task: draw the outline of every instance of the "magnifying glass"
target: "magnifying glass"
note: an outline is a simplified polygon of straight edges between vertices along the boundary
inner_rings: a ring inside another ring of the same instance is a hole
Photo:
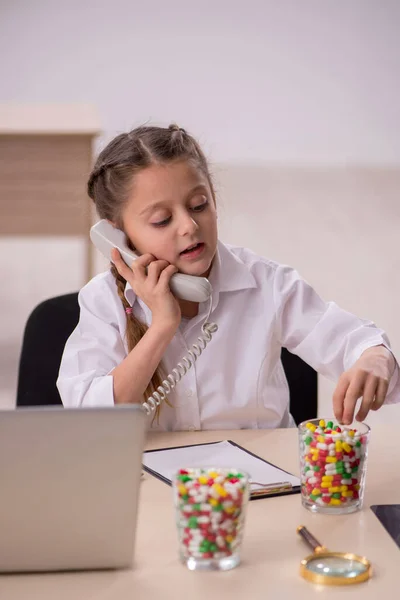
[[[332,552],[320,544],[320,542],[309,532],[305,526],[302,525],[297,528],[297,532],[312,549],[314,553],[300,562],[300,573],[305,579],[314,583],[326,585],[349,585],[363,582],[369,579],[372,574],[372,568],[370,562],[365,558],[352,553]]]

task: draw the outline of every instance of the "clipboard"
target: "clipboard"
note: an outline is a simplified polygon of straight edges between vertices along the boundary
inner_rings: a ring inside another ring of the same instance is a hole
[[[250,500],[300,493],[301,489],[299,478],[255,454],[231,440],[224,440],[199,444],[170,447],[145,451],[143,455],[143,469],[150,474],[168,485],[172,486],[171,475],[180,468],[189,467],[234,467],[248,472],[253,483],[250,487]],[[252,485],[256,482],[264,485]]]

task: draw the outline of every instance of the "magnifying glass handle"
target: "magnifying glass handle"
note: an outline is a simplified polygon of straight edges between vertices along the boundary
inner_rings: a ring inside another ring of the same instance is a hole
[[[313,551],[317,553],[326,550],[324,546],[322,546],[318,540],[314,537],[304,525],[300,525],[297,529],[297,532],[313,550]]]

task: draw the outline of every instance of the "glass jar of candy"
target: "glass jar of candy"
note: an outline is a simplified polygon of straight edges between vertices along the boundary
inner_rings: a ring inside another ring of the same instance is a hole
[[[334,514],[348,514],[361,509],[364,495],[369,437],[371,432],[369,426],[359,422],[355,428],[336,424],[332,420],[320,419],[315,419],[301,423],[298,427],[300,463],[301,495],[303,506],[312,512]]]
[[[173,485],[180,559],[191,570],[228,570],[237,566],[240,562],[241,548],[246,508],[249,496],[249,478],[247,473],[236,469],[212,468],[183,468],[178,471],[172,481]]]

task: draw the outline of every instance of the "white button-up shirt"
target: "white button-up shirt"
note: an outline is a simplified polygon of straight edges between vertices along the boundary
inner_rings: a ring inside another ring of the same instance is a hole
[[[218,325],[218,330],[202,354],[169,396],[172,407],[163,402],[158,423],[154,421],[152,427],[161,430],[179,430],[293,427],[294,422],[289,412],[289,389],[280,358],[282,346],[299,356],[321,374],[335,380],[356,361],[367,347],[383,344],[389,348],[387,336],[371,322],[359,319],[331,302],[325,303],[294,269],[261,257],[246,249],[219,244],[209,279],[213,288],[210,320]],[[112,273],[108,271],[93,278],[79,293],[80,321],[65,346],[57,384],[63,403],[67,407],[90,406],[110,406],[114,404],[112,370],[127,356],[128,350],[125,337],[126,317]],[[201,327],[209,309],[209,302],[199,304],[199,314],[180,326],[162,358],[164,370],[169,373],[186,354],[201,333]],[[137,318],[151,325],[151,311],[126,284],[125,295]],[[400,380],[397,367],[391,380],[386,403],[400,401]]]

